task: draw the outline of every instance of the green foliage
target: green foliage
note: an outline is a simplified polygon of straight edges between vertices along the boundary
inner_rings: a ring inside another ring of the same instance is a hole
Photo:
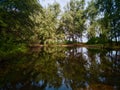
[[[6,37],[8,37],[12,39],[10,40],[19,41],[24,41],[28,42],[29,38],[32,33],[32,30],[34,26],[34,21],[33,21],[29,18],[33,13],[37,13],[38,10],[40,10],[40,6],[37,1],[38,0],[11,0],[13,1],[9,0],[1,0],[0,3],[0,12],[1,10],[0,15],[0,37],[2,37],[5,41],[5,37],[6,38],[6,42],[7,42],[7,38]]]
[[[104,35],[107,41],[108,38],[109,39],[112,41],[113,41],[113,40],[117,42],[115,43],[118,43],[120,39],[119,40],[120,34],[120,30],[119,23],[120,19],[118,15],[119,15],[120,11],[120,4],[118,0],[103,0],[105,1],[99,0],[94,0],[90,2],[87,8],[86,12],[88,19],[90,22],[90,24],[88,28],[89,31],[88,36],[89,34],[89,38],[94,37],[96,37],[96,35],[99,35],[100,38],[100,35]]]
[[[105,1],[97,0],[98,1],[93,0],[89,2],[87,7],[86,8],[85,1],[86,0],[72,0],[67,4],[63,13],[61,13],[60,6],[58,3],[54,3],[46,8],[41,7],[41,6],[38,2],[38,0],[1,0],[0,3],[0,44],[1,42],[0,48],[12,49],[11,48],[11,46],[16,44],[16,46],[23,43],[30,44],[45,44],[43,45],[49,44],[49,45],[66,43],[67,44],[78,43],[75,41],[79,39],[82,43],[82,40],[83,34],[86,29],[87,35],[89,40],[88,43],[95,44],[99,44],[99,43],[103,44],[108,42],[114,40],[118,43],[119,42],[120,34],[120,27],[119,23],[120,19],[119,18],[120,4],[118,0],[109,0]]]
[[[34,25],[34,20],[33,20],[29,17],[36,13],[38,13],[41,9],[42,7],[39,5],[37,0],[1,0],[0,3],[0,52],[2,57],[2,55],[5,56],[3,55],[14,54],[20,52],[26,52],[26,45],[23,45],[23,43],[29,44],[30,37],[33,33],[33,29],[35,24]]]
[[[0,45],[0,58],[2,58],[9,57],[7,58],[14,56],[19,55],[19,54],[28,52],[28,48],[27,48],[26,44],[17,44],[17,45],[13,43],[11,44],[3,44],[2,47]]]
[[[64,32],[63,34],[60,30],[59,32],[58,29],[59,25],[58,18],[60,11],[60,7],[58,3],[54,3],[53,5],[49,5],[48,8],[43,8],[42,10],[42,14],[40,11],[38,14],[34,14],[34,15],[30,17],[37,25],[35,25],[34,30],[34,34],[31,36],[30,41],[31,39],[31,43],[35,43],[46,44],[44,45],[49,44],[55,44],[60,43],[58,42],[64,38]]]
[[[75,41],[66,40],[65,39],[64,44],[77,44],[79,42]]]
[[[105,38],[94,37],[92,38],[90,38],[87,43],[88,44],[102,44],[109,43],[109,40],[103,39]]]
[[[70,1],[66,7],[65,11],[62,16],[61,19],[61,23],[62,21],[61,26],[61,30],[65,32],[65,34],[67,34],[66,38],[70,39],[71,37],[72,39],[73,43],[75,41],[75,37],[80,38],[82,38],[82,34],[85,29],[85,20],[86,22],[85,16],[85,12],[84,7],[85,3],[84,0],[79,0],[81,1],[77,0],[70,0]]]

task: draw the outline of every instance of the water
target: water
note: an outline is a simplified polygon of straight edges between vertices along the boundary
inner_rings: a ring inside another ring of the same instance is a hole
[[[84,47],[71,47],[67,48],[53,47],[43,47],[41,48],[36,48],[32,49],[27,53],[29,54],[19,54],[15,56],[14,55],[4,58],[1,59],[0,64],[0,90],[120,90],[120,51],[110,50],[89,49],[88,49]]]

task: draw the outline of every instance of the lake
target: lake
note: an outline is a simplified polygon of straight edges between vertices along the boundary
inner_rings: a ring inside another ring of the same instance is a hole
[[[120,90],[120,50],[93,49],[84,47],[41,47],[37,48],[31,48],[29,52],[25,54],[20,53],[16,55],[12,55],[8,57],[0,58],[0,90]]]

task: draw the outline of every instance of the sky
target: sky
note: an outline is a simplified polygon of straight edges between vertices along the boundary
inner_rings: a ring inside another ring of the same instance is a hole
[[[64,8],[69,1],[70,3],[70,0],[39,0],[40,4],[44,7],[47,7],[49,3],[50,4],[54,4],[52,3],[57,2],[60,4],[62,12],[63,10],[64,12]],[[92,0],[85,0],[86,2],[86,6],[87,4],[87,2]]]
[[[64,7],[70,0],[39,0],[39,1],[43,7],[47,7],[48,4],[53,4],[54,2],[58,2],[60,5],[62,10]]]

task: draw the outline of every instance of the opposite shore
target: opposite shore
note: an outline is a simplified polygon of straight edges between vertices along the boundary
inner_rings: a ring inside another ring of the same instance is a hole
[[[47,45],[39,44],[31,44],[28,46],[34,48],[39,47],[85,47],[89,48],[102,49],[111,49],[120,50],[120,45],[116,45],[102,44],[92,44],[94,45],[90,44],[80,43],[82,44],[58,44],[54,45],[48,44],[49,45],[45,44]]]

